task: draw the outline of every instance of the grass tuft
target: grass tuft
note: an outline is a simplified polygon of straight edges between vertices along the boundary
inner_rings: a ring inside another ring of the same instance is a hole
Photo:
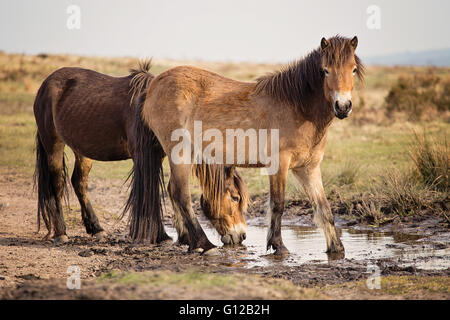
[[[430,190],[425,186],[420,185],[411,173],[395,171],[382,176],[382,183],[384,187],[380,188],[381,196],[389,203],[392,208],[392,211],[400,215],[408,215],[418,213],[424,209],[430,207]]]
[[[447,141],[436,141],[429,137],[425,133],[422,135],[414,134],[414,142],[410,148],[409,154],[414,164],[414,172],[424,184],[437,191],[448,192],[449,184],[449,166],[450,162],[449,155],[449,149]]]

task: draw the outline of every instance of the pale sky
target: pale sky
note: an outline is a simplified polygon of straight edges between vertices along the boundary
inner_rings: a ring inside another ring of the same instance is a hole
[[[39,53],[78,54],[83,55],[153,57],[158,58],[269,62],[282,62],[298,58],[318,46],[321,38],[339,34],[350,37],[357,35],[359,39],[358,55],[369,56],[409,51],[450,48],[450,0],[409,1],[405,0],[352,0],[311,0],[305,1],[283,0],[272,1],[260,0],[166,0],[162,1],[142,0],[130,0],[124,1],[106,0],[0,0],[0,51],[33,54]],[[78,5],[81,11],[81,29],[69,30],[66,25],[69,15],[66,11],[69,5]],[[381,29],[377,30],[369,29],[366,24],[369,15],[366,11],[370,5],[377,5],[381,11],[380,19]]]

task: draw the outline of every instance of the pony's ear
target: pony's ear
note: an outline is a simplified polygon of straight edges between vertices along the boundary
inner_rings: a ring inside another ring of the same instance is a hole
[[[321,48],[322,50],[326,49],[329,45],[329,42],[324,36],[321,40]]]
[[[350,43],[353,48],[356,49],[356,48],[358,44],[358,40],[357,36],[355,36],[351,39]]]

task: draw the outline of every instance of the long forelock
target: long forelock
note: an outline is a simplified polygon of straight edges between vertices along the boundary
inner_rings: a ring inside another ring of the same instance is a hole
[[[205,201],[207,202],[210,209],[210,212],[213,218],[217,218],[221,210],[220,210],[222,203],[222,197],[225,191],[225,170],[223,165],[213,164],[199,164],[193,166],[193,170],[195,175],[198,179]]]
[[[220,217],[221,212],[222,200],[226,192],[226,181],[231,178],[234,186],[237,190],[240,197],[239,210],[243,213],[245,213],[247,209],[249,201],[249,197],[247,188],[245,182],[240,174],[237,170],[232,170],[232,176],[230,176],[224,165],[212,164],[201,164],[199,165],[194,165],[193,170],[196,177],[198,178],[200,186],[202,190],[204,200],[208,206],[208,213],[212,219],[227,218],[227,217]]]
[[[234,180],[234,184],[238,191],[239,196],[240,196],[239,208],[242,213],[244,213],[247,211],[249,200],[249,196],[247,188],[245,182],[239,172],[235,170],[233,180]]]
[[[325,65],[339,68],[347,64],[350,59],[354,58],[357,68],[356,74],[360,81],[363,81],[365,68],[361,61],[361,59],[354,53],[354,49],[351,44],[351,40],[338,35],[329,39],[329,45],[326,49],[322,51],[322,58]]]
[[[364,67],[358,56],[354,54],[354,50],[351,45],[350,39],[339,36],[336,36],[329,39],[329,47],[324,50],[320,48],[315,49],[303,58],[290,64],[278,71],[268,75],[258,78],[255,85],[255,93],[262,93],[263,92],[279,102],[286,103],[295,107],[303,113],[308,113],[311,102],[315,97],[323,91],[323,83],[324,77],[322,69],[322,63],[339,67],[347,63],[353,56],[357,65],[357,76],[362,82],[364,74]]]

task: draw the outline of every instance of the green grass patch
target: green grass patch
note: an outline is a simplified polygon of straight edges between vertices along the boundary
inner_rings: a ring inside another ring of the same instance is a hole
[[[229,287],[234,287],[238,281],[233,276],[227,275],[195,271],[190,271],[182,273],[164,272],[127,272],[111,271],[100,276],[98,281],[110,281],[114,283],[125,284],[143,285],[164,286],[168,285],[187,286],[195,288],[220,287],[226,286]]]
[[[323,292],[333,292],[333,294],[338,293],[344,296],[349,294],[351,298],[358,298],[366,299],[372,297],[377,298],[375,296],[410,299],[428,299],[443,298],[450,295],[450,280],[448,277],[438,276],[382,276],[380,284],[380,289],[369,289],[366,283],[366,279],[348,282],[336,285],[327,286],[322,288]]]
[[[158,292],[173,299],[185,299],[190,296],[203,299],[315,299],[322,299],[327,297],[316,289],[304,288],[295,285],[290,281],[252,274],[238,273],[227,274],[217,273],[195,269],[185,271],[179,272],[166,271],[124,272],[114,270],[104,274],[97,278],[96,282],[101,285],[114,285],[114,287],[134,287],[133,292],[144,292],[147,297],[152,296],[152,292]]]

